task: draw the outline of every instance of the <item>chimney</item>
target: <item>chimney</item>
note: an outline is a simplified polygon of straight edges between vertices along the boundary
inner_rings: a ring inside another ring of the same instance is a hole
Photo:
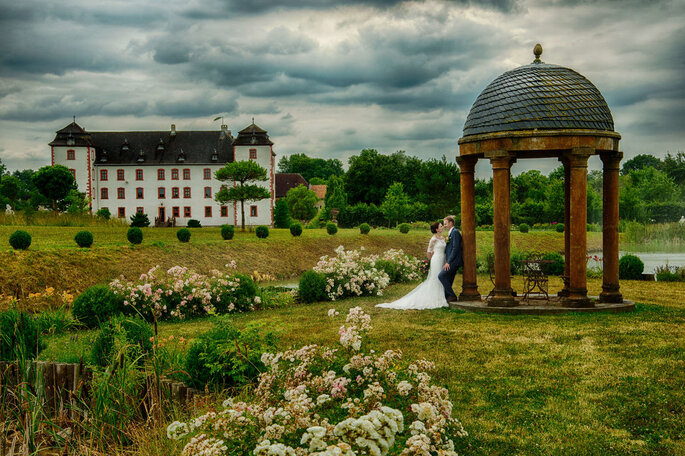
[[[170,134],[172,137],[176,135],[176,126],[175,124],[171,124],[171,129]]]

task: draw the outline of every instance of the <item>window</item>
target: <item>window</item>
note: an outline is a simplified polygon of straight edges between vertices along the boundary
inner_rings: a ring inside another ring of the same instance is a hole
[[[205,187],[204,190],[204,197],[207,198],[211,198],[212,196],[212,191],[211,187]]]
[[[69,171],[73,174],[71,175],[75,178],[73,179],[76,179],[76,170],[74,169],[69,169]]]
[[[249,159],[257,159],[257,150],[255,149],[250,149],[249,152]]]
[[[143,180],[143,170],[141,169],[136,169],[135,173],[136,175],[136,180],[141,181]]]
[[[191,208],[186,206],[185,208],[184,206],[184,217],[191,217]]]
[[[136,213],[142,213],[140,214],[144,213],[144,208],[142,207],[137,207],[136,209]]]
[[[160,199],[164,199],[165,197],[165,188],[163,187],[159,187],[158,190],[158,198]]]
[[[73,150],[67,150],[67,160],[75,160],[75,151]]]
[[[117,189],[117,195],[118,199],[125,199],[125,189],[120,187],[120,188]]]
[[[190,169],[183,169],[183,179],[186,180],[190,180]]]
[[[137,188],[136,189],[136,199],[143,199],[144,197],[144,195],[143,188],[139,187]]]
[[[101,199],[108,199],[108,188],[101,188]]]
[[[124,218],[126,217],[125,212],[125,208],[121,207],[119,207],[118,210],[118,217],[120,218]]]
[[[173,187],[172,190],[172,198],[179,198],[179,188],[177,187]]]
[[[190,187],[184,187],[184,198],[191,198],[191,191]]]
[[[125,176],[124,171],[123,169],[118,169],[117,172],[117,180],[121,181],[125,180]]]
[[[108,179],[108,172],[106,169],[102,169],[101,171],[100,169],[100,180],[103,181],[107,181]]]
[[[212,217],[212,207],[210,206],[206,206],[205,209],[205,217]]]
[[[172,217],[176,218],[179,217],[180,217],[180,208],[178,207],[173,207],[172,210]]]
[[[178,169],[172,169],[171,172],[171,179],[174,180],[178,180],[179,178],[179,174]]]
[[[252,217],[256,217],[258,216],[258,212],[257,207],[256,205],[252,205],[250,208],[250,216]]]
[[[228,217],[228,207],[226,206],[221,206],[220,209],[220,213],[221,217]]]
[[[205,168],[204,171],[204,179],[207,180],[211,179],[211,169],[209,168]]]
[[[158,169],[158,180],[165,180],[165,170],[163,169]]]

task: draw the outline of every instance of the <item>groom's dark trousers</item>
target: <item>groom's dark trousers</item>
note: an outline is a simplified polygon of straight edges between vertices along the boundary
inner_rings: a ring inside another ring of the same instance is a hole
[[[438,277],[445,290],[445,299],[452,300],[456,299],[456,295],[453,290],[452,285],[458,269],[463,265],[462,246],[462,238],[460,232],[455,228],[453,228],[449,236],[445,251],[446,259],[446,263],[450,265],[450,269],[446,271],[444,270],[439,273]]]

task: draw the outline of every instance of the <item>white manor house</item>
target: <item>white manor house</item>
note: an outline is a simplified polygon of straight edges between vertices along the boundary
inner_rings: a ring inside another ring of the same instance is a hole
[[[54,140],[50,144],[52,165],[62,165],[70,169],[74,176],[79,190],[91,198],[91,212],[107,207],[113,217],[128,218],[136,212],[148,214],[152,224],[175,219],[176,226],[185,226],[190,219],[195,219],[206,225],[240,224],[240,203],[222,206],[213,199],[224,183],[215,179],[215,172],[229,162],[240,160],[253,160],[267,170],[268,181],[258,183],[269,190],[272,198],[245,204],[245,225],[273,225],[275,153],[267,132],[253,122],[234,138],[225,124],[219,131],[180,131],[172,124],[169,131],[88,132],[75,121],[57,132]]]

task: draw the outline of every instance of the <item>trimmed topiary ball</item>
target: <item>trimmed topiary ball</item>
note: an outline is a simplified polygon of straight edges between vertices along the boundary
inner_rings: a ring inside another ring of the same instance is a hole
[[[143,238],[143,234],[141,229],[137,227],[131,227],[127,232],[127,237],[128,241],[132,244],[139,244],[142,242]]]
[[[9,238],[9,242],[13,249],[18,250],[24,250],[28,249],[31,244],[32,239],[31,235],[27,232],[22,230],[16,230]]]
[[[195,219],[190,219],[187,224],[188,227],[191,228],[201,228],[201,222]]]
[[[528,233],[530,228],[528,224],[524,223],[521,223],[519,226],[519,231],[522,233]]]
[[[263,226],[258,226],[256,229],[256,236],[259,238],[266,238],[269,236],[269,232],[268,227],[261,225]]]
[[[177,231],[177,237],[180,242],[186,243],[190,240],[191,234],[190,230],[186,228],[182,228]]]
[[[371,229],[370,225],[367,223],[362,223],[359,227],[361,235],[362,234],[369,234],[369,233]]]
[[[549,264],[542,264],[541,268],[545,274],[559,276],[564,274],[565,265],[564,261],[564,257],[559,253],[555,252],[551,252],[544,255],[542,257],[543,260],[550,260],[553,262]]]
[[[85,230],[79,232],[75,235],[74,239],[78,246],[84,248],[90,248],[93,243],[93,236],[91,232]]]
[[[303,273],[300,279],[298,295],[300,300],[305,303],[327,300],[328,298],[325,288],[326,288],[326,279],[325,275],[316,272],[312,270],[310,270]]]
[[[637,256],[628,254],[621,257],[619,261],[619,279],[638,280],[642,278],[642,274],[644,270],[644,264],[642,260]]]
[[[110,316],[114,316],[122,313],[123,307],[123,297],[114,293],[107,285],[96,285],[87,289],[76,298],[73,303],[72,313],[75,318],[84,325],[89,328],[97,327],[102,321],[106,321]]]
[[[331,222],[326,225],[327,234],[328,233],[329,235],[333,235],[337,233],[338,229],[337,225]]]
[[[289,229],[290,229],[291,234],[295,237],[297,237],[301,235],[303,230],[301,223],[298,222],[291,225]]]
[[[563,223],[560,223],[556,225],[556,231],[560,233],[564,232],[565,227]]]
[[[410,225],[407,223],[403,223],[399,225],[399,231],[404,234],[406,234],[408,233],[410,229]]]
[[[224,240],[231,240],[234,236],[234,227],[231,225],[222,225],[221,230],[221,235]]]

